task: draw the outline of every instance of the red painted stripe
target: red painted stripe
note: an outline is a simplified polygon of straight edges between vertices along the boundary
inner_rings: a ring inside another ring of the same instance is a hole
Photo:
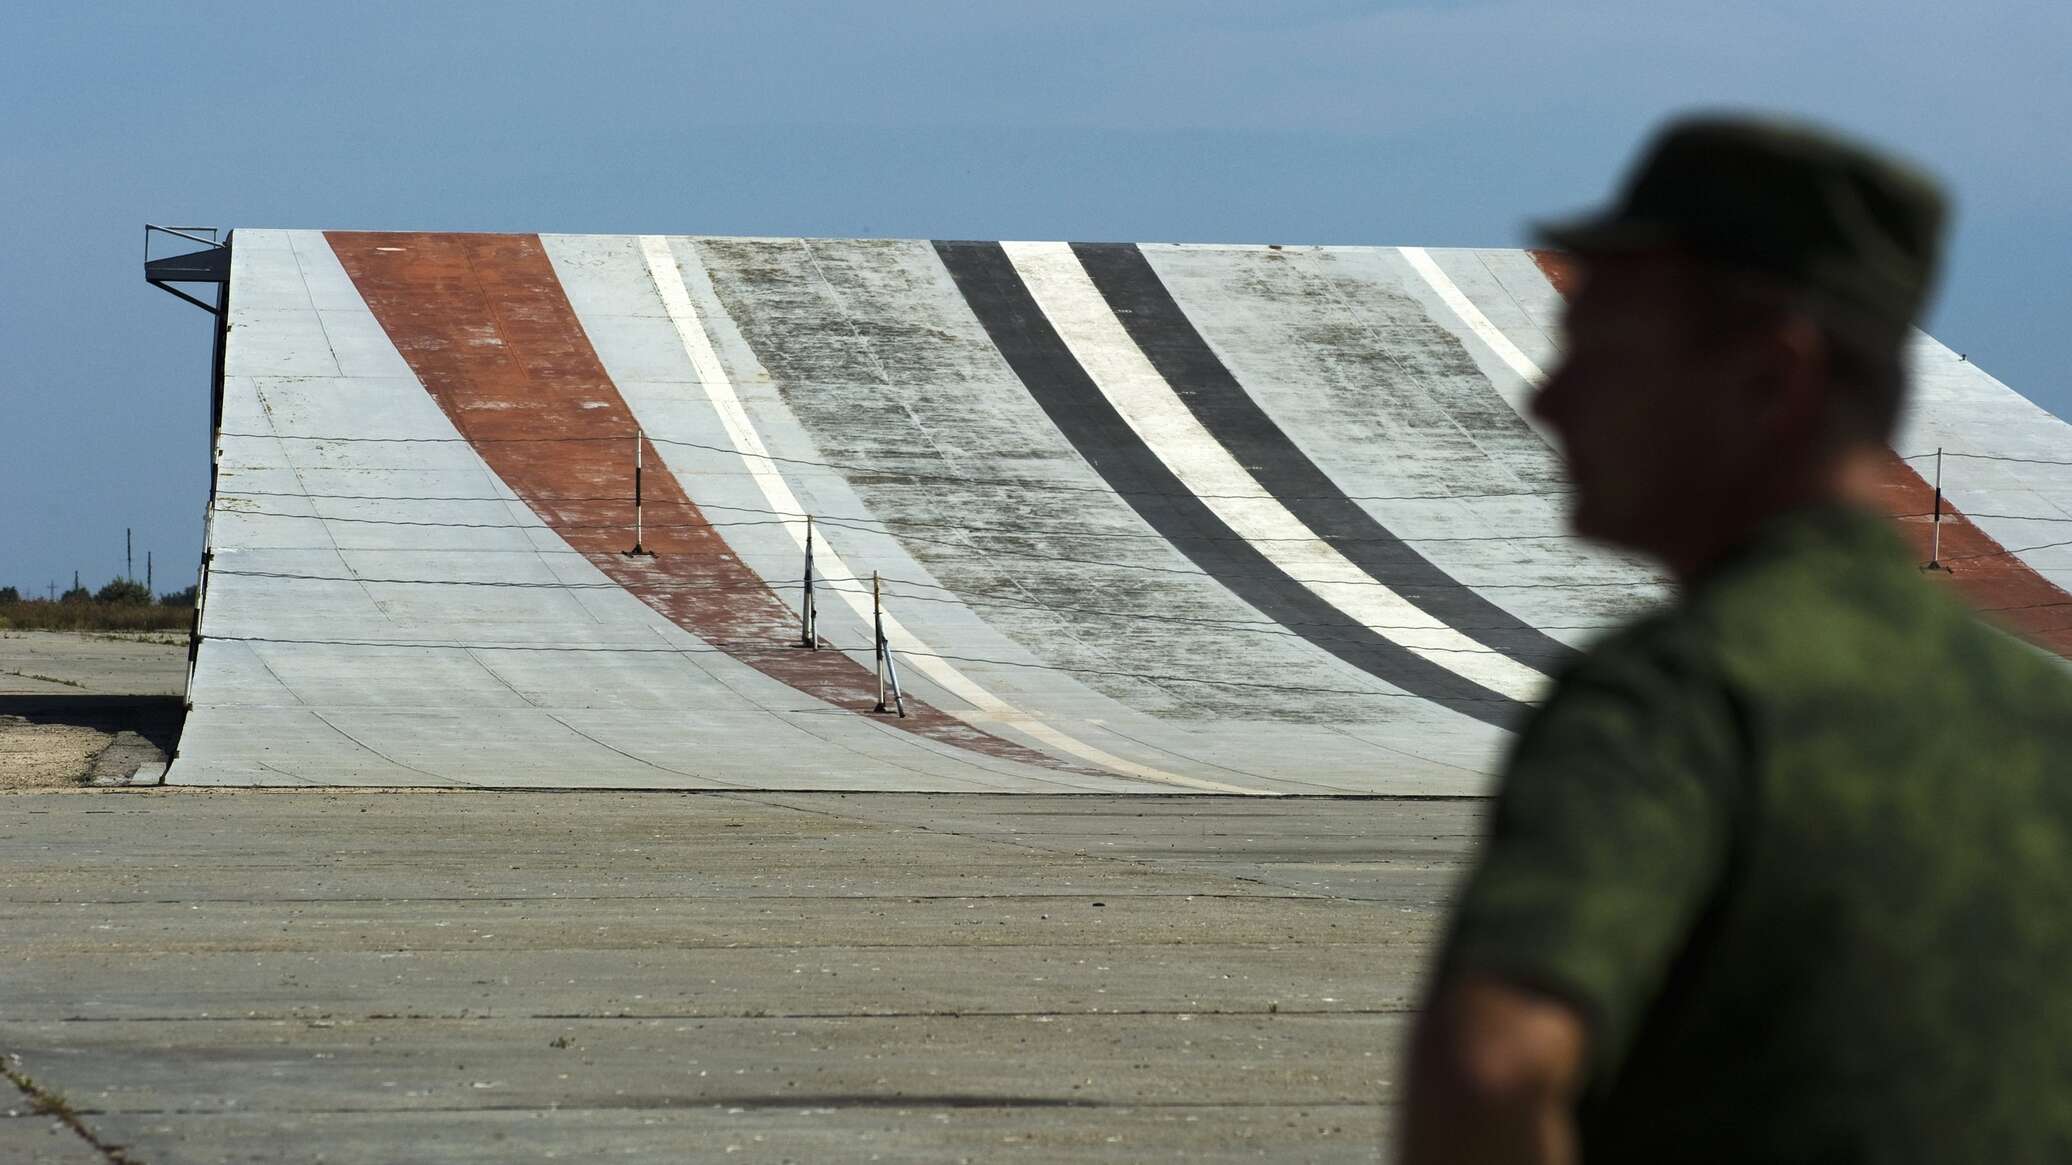
[[[326,238],[373,313],[431,395],[492,469],[552,529],[610,578],[672,621],[763,673],[837,707],[865,713],[876,704],[875,675],[839,651],[798,649],[796,615],[728,547],[651,447],[644,448],[645,545],[655,556],[629,559],[635,419],[597,357],[536,236],[335,232]],[[909,698],[907,718],[885,721],[908,732],[997,757],[1071,772],[1093,772],[979,730],[919,700]]]
[[[1574,266],[1563,253],[1544,250],[1532,250],[1528,252],[1542,273],[1557,292],[1565,298],[1572,297],[1578,286],[1578,274]]]
[[[2072,596],[2008,551],[1944,499],[1940,558],[1947,570],[1932,574],[2002,626],[2061,656],[2072,659]],[[1898,523],[1915,556],[1925,564],[1930,558],[1933,535],[1934,488],[1894,452],[1881,467],[1876,486],[1881,507]],[[1574,265],[1558,252],[1532,251],[1532,257],[1558,293],[1568,296],[1575,291],[1577,276]]]

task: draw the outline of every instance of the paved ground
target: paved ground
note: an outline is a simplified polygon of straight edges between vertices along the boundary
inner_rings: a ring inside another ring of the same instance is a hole
[[[122,694],[127,695],[179,695],[183,690],[187,664],[187,637],[185,633],[97,633],[0,630],[0,695]]]
[[[256,1161],[821,1160],[1375,1160],[1416,981],[1480,812],[1473,802],[859,795],[208,792],[158,789],[0,795],[0,925],[7,935],[0,1041],[12,1072],[72,1106],[86,1135],[124,1152],[112,1158],[13,1097],[0,1124],[0,1157],[10,1160]]]
[[[163,761],[177,735],[187,663],[185,635],[0,631],[0,790],[75,786],[95,777],[116,780],[141,765]]]

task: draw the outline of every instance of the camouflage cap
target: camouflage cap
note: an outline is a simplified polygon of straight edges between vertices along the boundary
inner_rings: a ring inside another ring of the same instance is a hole
[[[1937,276],[1947,205],[1938,183],[1917,168],[1826,130],[1796,122],[1747,116],[1716,115],[1685,118],[1665,126],[1632,172],[1617,204],[1604,213],[1567,223],[1540,224],[1535,231],[1549,245],[1584,256],[1674,247],[1720,263],[1760,271],[1902,327],[1917,319]]]

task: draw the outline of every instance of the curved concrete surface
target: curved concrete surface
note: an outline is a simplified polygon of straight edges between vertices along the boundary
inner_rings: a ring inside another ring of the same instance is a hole
[[[1519,251],[599,236],[384,234],[243,230],[236,235],[201,633],[172,783],[939,791],[1481,794],[1514,726],[1579,645],[1664,593],[1645,566],[1580,544],[1563,530],[1560,466],[1523,407],[1554,351],[1564,274],[1556,258]],[[2072,654],[2072,430],[1924,335],[1915,355],[1922,392],[1884,483],[1895,520],[1928,554],[1933,451],[1943,448],[1942,578],[2045,647]],[[873,575],[907,713],[877,712]],[[809,536],[818,634],[801,640]]]

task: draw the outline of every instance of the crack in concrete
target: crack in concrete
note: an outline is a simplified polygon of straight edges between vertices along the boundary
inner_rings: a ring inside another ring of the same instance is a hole
[[[144,1165],[139,1159],[129,1154],[125,1147],[105,1142],[87,1126],[82,1117],[96,1111],[76,1109],[60,1094],[41,1085],[22,1070],[19,1056],[11,1053],[0,1053],[0,1073],[29,1099],[33,1113],[54,1117],[113,1165]]]

